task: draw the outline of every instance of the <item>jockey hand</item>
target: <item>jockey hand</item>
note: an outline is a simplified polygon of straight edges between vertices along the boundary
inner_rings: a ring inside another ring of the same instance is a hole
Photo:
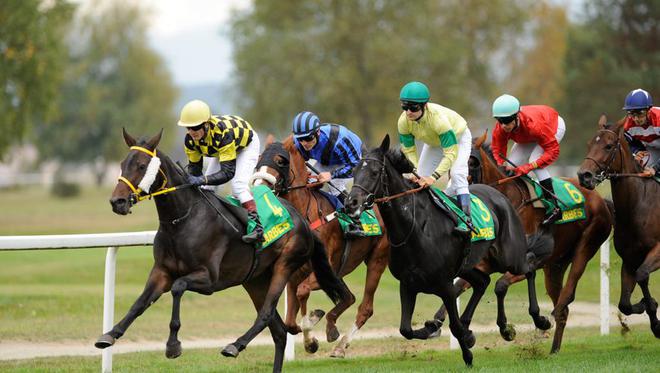
[[[527,164],[520,166],[516,167],[513,171],[515,175],[525,175],[527,174],[534,169],[534,166],[531,164]]]
[[[642,177],[654,177],[656,172],[654,168],[650,167],[645,167],[642,173],[641,174]]]
[[[435,183],[436,179],[435,179],[431,176],[421,176],[417,181],[418,185],[422,187],[427,187],[431,186]]]
[[[516,174],[516,168],[513,167],[508,165],[504,165],[506,166],[503,166],[502,165],[504,174],[509,177],[517,175]]]
[[[414,175],[416,174],[410,173],[406,173],[402,174],[402,175],[404,179],[405,179],[416,183],[418,180],[417,176]]]
[[[330,181],[331,179],[332,178],[330,173],[328,172],[320,172],[322,173],[318,174],[318,182],[323,183]]]
[[[206,179],[204,176],[200,176],[188,175],[187,178],[187,182],[192,185],[195,186],[205,185],[206,183]]]
[[[648,151],[640,150],[634,154],[635,161],[643,167],[644,167],[647,159],[649,155],[649,153]]]

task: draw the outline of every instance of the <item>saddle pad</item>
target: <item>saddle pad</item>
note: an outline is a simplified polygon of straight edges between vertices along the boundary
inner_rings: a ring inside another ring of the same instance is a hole
[[[256,203],[258,214],[264,229],[264,241],[261,246],[262,249],[267,247],[283,235],[293,228],[293,223],[289,213],[274,194],[271,189],[264,185],[257,185],[250,190]],[[247,233],[252,232],[257,224],[251,220],[248,222]],[[240,203],[235,197],[227,196],[231,203],[240,207]]]
[[[479,233],[477,234],[473,232],[471,240],[473,242],[484,240],[490,240],[495,239],[494,223],[490,209],[474,194],[470,194],[471,204],[471,214],[472,224]],[[435,193],[440,198],[449,206],[453,213],[465,220],[466,216],[462,209],[458,207],[453,199],[448,196],[438,188],[433,187]],[[467,229],[466,224],[459,220],[458,225],[460,228]]]
[[[559,207],[562,212],[562,218],[558,220],[555,224],[562,224],[580,220],[586,219],[586,211],[584,207],[585,203],[585,198],[578,188],[571,183],[562,179],[553,177],[552,180],[554,191],[556,195],[562,203],[559,203]],[[554,203],[544,199],[541,187],[538,183],[529,180],[529,177],[523,177],[527,183],[534,185],[536,196],[541,198],[546,209],[546,213],[550,212],[554,207]]]
[[[382,230],[375,213],[373,210],[366,210],[362,212],[360,217],[360,221],[362,229],[364,232],[365,236],[375,236],[382,235]],[[349,227],[351,220],[349,216],[342,212],[338,211],[337,216],[343,232],[347,232]]]

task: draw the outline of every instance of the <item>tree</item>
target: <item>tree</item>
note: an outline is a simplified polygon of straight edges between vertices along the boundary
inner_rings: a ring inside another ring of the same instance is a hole
[[[567,120],[567,130],[571,135],[566,137],[562,143],[562,147],[567,157],[575,161],[582,160],[586,151],[585,144],[595,131],[597,120],[601,113],[607,113],[610,118],[618,119],[624,115],[621,109],[626,94],[633,89],[643,87],[653,95],[660,96],[660,18],[660,3],[655,0],[594,0],[585,4],[585,16],[583,20],[570,28],[565,66],[566,82],[565,89],[566,95],[560,106],[560,111]]]
[[[311,110],[317,113],[322,121],[344,123],[358,132],[368,142],[394,128],[400,111],[398,96],[401,86],[411,80],[425,81],[431,89],[432,100],[452,108],[467,117],[484,108],[496,83],[492,67],[492,56],[505,41],[515,37],[522,27],[527,2],[500,0],[488,2],[474,0],[461,2],[356,0],[352,1],[299,1],[277,2],[256,0],[252,9],[234,15],[231,34],[234,45],[236,91],[241,92],[236,98],[242,115],[260,131],[264,129],[283,134],[289,132],[291,119],[298,111]]]
[[[66,59],[66,46],[63,41],[75,7],[62,0],[58,0],[46,2],[38,0],[0,0],[0,133],[0,158],[5,155],[10,146],[21,141],[32,125],[50,119],[56,111],[55,99],[62,76],[62,69]]]
[[[68,162],[96,162],[100,170],[104,169],[105,162],[118,159],[125,154],[125,145],[120,135],[122,127],[137,135],[151,136],[164,127],[168,127],[173,135],[175,119],[173,107],[177,92],[162,60],[147,44],[146,35],[145,10],[130,2],[114,1],[109,3],[95,3],[90,7],[90,11],[82,16],[73,35],[72,51],[60,97],[60,117],[40,129],[39,137],[48,139],[40,149],[44,154]],[[162,146],[173,143],[175,136],[164,136]]]

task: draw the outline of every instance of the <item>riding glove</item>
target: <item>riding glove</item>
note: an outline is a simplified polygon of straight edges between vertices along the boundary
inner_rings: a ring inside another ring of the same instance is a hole
[[[188,175],[187,178],[188,183],[194,186],[206,185],[206,179],[204,176],[200,176]]]

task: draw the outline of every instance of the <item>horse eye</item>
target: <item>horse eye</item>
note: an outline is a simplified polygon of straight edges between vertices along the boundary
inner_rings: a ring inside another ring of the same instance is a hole
[[[142,171],[146,170],[147,166],[146,164],[139,164],[138,168],[139,168],[140,171]]]
[[[607,144],[605,147],[605,149],[609,151],[613,149],[614,146],[611,144]]]

